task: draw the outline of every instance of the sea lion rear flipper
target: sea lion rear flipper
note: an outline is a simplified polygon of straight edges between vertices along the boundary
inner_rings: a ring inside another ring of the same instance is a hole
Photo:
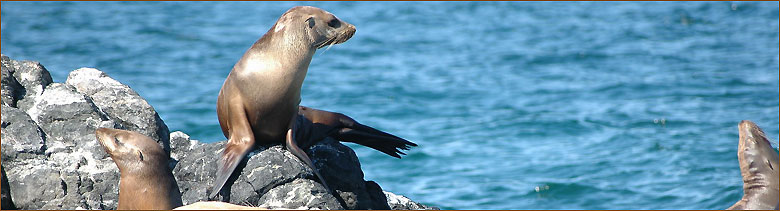
[[[311,168],[314,173],[319,179],[321,183],[330,193],[331,190],[324,179],[315,167],[312,161],[300,147],[298,147],[293,136],[293,129],[297,128],[294,125],[292,129],[288,129],[286,137],[286,141],[285,143],[288,150],[302,161]]]
[[[345,127],[338,131],[337,136],[339,140],[356,143],[362,145],[378,150],[393,157],[400,158],[400,154],[406,155],[399,150],[409,150],[410,147],[417,146],[417,144],[396,136],[373,128],[359,123],[353,119],[345,115],[339,115],[339,120]]]
[[[743,198],[727,209],[760,209],[765,210],[772,209],[776,209],[780,201],[779,190],[778,186],[780,183],[778,176],[780,169],[778,165],[778,152],[773,149],[770,143],[761,129],[751,121],[743,120],[739,125],[739,143],[738,156],[740,169],[744,184],[743,187],[744,193]]]
[[[405,154],[399,150],[407,150],[414,146],[418,145],[397,136],[373,128],[359,123],[350,117],[340,113],[326,111],[303,106],[299,106],[299,115],[303,115],[308,120],[314,123],[312,136],[315,140],[319,140],[317,136],[324,134],[332,136],[340,141],[356,143],[362,145],[372,148],[394,157],[400,158],[400,154]]]
[[[382,152],[386,154],[397,158],[401,158],[400,155],[404,155],[406,154],[400,150],[409,150],[411,146],[418,146],[413,143],[400,138],[397,138],[385,136],[381,136],[381,134],[371,133],[350,128],[342,128],[337,134],[339,140],[356,143],[362,145],[369,147]]]

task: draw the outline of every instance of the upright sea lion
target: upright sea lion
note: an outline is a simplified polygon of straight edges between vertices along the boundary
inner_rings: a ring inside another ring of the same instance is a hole
[[[325,181],[318,172],[309,158],[298,145],[295,131],[303,124],[296,124],[296,120],[303,120],[298,115],[301,87],[315,51],[320,48],[345,42],[355,33],[355,27],[347,22],[342,21],[332,14],[318,8],[306,6],[293,7],[283,14],[271,28],[258,40],[253,44],[235,65],[227,77],[220,91],[217,102],[217,115],[224,135],[228,138],[228,142],[221,155],[216,172],[215,186],[209,196],[214,199],[239,163],[251,149],[255,147],[256,142],[265,144],[283,142],[292,153],[311,168],[324,186],[329,189]],[[373,146],[404,146],[409,144],[403,143],[377,143]],[[384,136],[386,133],[373,135]],[[315,133],[311,137],[321,135]]]
[[[181,196],[178,186],[168,166],[169,158],[163,150],[154,140],[140,133],[118,129],[100,128],[95,131],[97,139],[116,164],[120,171],[119,198],[117,209],[124,210],[169,210],[182,205]]]
[[[117,129],[99,128],[96,132],[97,139],[114,161],[120,170],[119,203],[117,209],[122,210],[169,210],[173,209],[194,210],[208,209],[233,210],[256,210],[265,208],[257,207],[242,206],[221,202],[197,202],[189,205],[183,206],[178,186],[168,164],[168,157],[160,146],[148,136],[135,132]]]
[[[744,119],[739,125],[739,140],[738,157],[741,174],[743,178],[743,187],[744,193],[743,198],[727,209],[732,210],[765,210],[778,209],[778,205],[780,201],[779,189],[780,181],[779,175],[780,171],[778,152],[773,148],[762,130],[754,123]]]

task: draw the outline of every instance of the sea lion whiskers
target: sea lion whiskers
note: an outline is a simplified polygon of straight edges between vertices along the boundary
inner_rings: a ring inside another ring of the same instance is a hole
[[[336,43],[331,41],[327,48],[320,53],[320,55],[322,55],[327,51],[334,45],[336,45],[334,44]]]

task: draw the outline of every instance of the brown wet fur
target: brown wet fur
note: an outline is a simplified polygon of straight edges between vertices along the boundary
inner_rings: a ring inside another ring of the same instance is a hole
[[[136,132],[116,129],[100,128],[95,131],[97,139],[116,164],[120,171],[119,198],[117,210],[169,210],[182,205],[181,197],[178,186],[168,166],[168,157],[161,147],[153,140],[146,136]]]
[[[732,206],[727,209],[732,210],[764,210],[777,209],[780,201],[779,186],[780,182],[778,176],[780,169],[778,165],[778,152],[774,150],[762,130],[754,123],[744,119],[739,125],[739,140],[738,157],[740,169],[744,184],[743,186],[744,194],[742,199],[738,201]]]
[[[228,142],[218,163],[217,177],[210,198],[215,197],[239,163],[256,143],[285,143],[285,135],[297,113],[301,87],[313,55],[318,48],[345,42],[355,33],[355,27],[337,18],[329,12],[313,7],[302,6],[292,8],[283,14],[265,35],[253,44],[235,65],[227,77],[220,91],[217,101],[217,112],[219,123]],[[288,144],[288,148],[297,146]],[[297,156],[302,160],[307,159]]]
[[[311,121],[311,126],[304,126],[303,130],[310,130],[312,131],[295,139],[303,142],[301,146],[307,146],[311,145],[327,136],[332,137],[340,141],[351,142],[366,146],[382,152],[388,155],[398,158],[405,154],[400,150],[407,150],[411,147],[417,145],[404,139],[362,124],[350,117],[340,113],[316,109],[303,106],[299,106],[299,115],[301,115],[306,119],[300,121]]]

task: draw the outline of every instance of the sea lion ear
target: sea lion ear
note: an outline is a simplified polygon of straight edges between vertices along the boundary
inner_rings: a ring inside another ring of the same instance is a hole
[[[144,159],[143,153],[141,151],[137,151],[138,153],[138,154],[140,161],[143,161]]]
[[[309,23],[308,24],[309,28],[313,28],[315,25],[315,21],[313,17],[310,17],[305,21]]]

